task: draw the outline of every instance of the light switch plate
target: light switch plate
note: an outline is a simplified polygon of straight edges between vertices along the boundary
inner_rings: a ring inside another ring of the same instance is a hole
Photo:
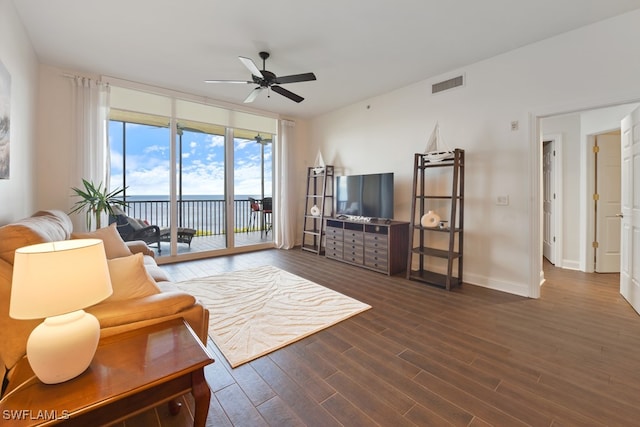
[[[505,206],[509,205],[509,196],[507,195],[498,195],[496,199],[496,205]]]

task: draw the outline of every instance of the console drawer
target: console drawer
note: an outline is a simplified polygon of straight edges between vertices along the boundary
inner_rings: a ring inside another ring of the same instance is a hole
[[[328,258],[332,258],[342,260],[343,258],[343,251],[341,246],[331,247],[327,246],[325,249],[325,256]]]
[[[345,243],[343,250],[343,254],[344,260],[357,264],[363,264],[364,256],[364,247],[360,244],[349,244]]]
[[[366,253],[364,260],[364,265],[368,267],[373,268],[377,270],[386,272],[388,269],[388,259],[386,256],[382,256],[375,254]]]
[[[362,232],[355,231],[349,230],[344,230],[344,240],[345,244],[354,244],[362,246],[364,243],[364,236]]]
[[[388,246],[388,239],[386,235],[374,234],[366,233],[364,237],[364,241],[365,247],[370,248],[375,248],[386,249]]]
[[[342,241],[343,239],[343,229],[334,227],[327,226],[325,231],[327,239],[332,238]]]
[[[375,257],[381,259],[383,258],[386,259],[388,258],[388,251],[386,247],[382,248],[373,248],[366,246],[365,249],[365,257]]]
[[[327,238],[325,246],[326,246],[327,250],[331,249],[331,250],[343,252],[343,243],[341,240],[331,239]]]

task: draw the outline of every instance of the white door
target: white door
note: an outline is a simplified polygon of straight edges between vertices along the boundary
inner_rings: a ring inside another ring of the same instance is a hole
[[[640,181],[640,107],[622,120],[621,155],[621,202],[622,206],[621,243],[620,292],[636,311],[640,313],[640,184],[634,181]]]
[[[619,215],[621,211],[621,173],[620,169],[621,159],[620,136],[612,134],[596,135],[596,142],[599,149],[596,155],[596,191],[599,197],[597,202],[596,221],[596,242],[597,240],[595,271],[601,273],[616,273],[620,271],[620,255],[621,219]]]
[[[555,237],[553,212],[554,198],[554,170],[553,172],[554,146],[553,141],[545,141],[543,144],[543,230],[543,255],[550,263],[555,265]]]

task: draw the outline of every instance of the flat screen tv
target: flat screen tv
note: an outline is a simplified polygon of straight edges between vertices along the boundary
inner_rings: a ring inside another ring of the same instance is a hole
[[[392,219],[394,215],[394,177],[393,173],[379,173],[375,174],[355,175],[336,176],[336,215],[341,216],[353,216],[366,217],[374,219]]]

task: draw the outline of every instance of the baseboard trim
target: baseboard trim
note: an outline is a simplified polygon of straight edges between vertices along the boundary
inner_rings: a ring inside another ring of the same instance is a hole
[[[464,283],[468,283],[473,285],[495,290],[525,297],[529,297],[529,285],[526,283],[515,283],[478,275],[470,274],[465,274],[463,280]]]
[[[561,267],[560,268],[573,270],[580,271],[580,264],[578,261],[570,260],[562,260],[562,265],[558,265],[557,267]]]

